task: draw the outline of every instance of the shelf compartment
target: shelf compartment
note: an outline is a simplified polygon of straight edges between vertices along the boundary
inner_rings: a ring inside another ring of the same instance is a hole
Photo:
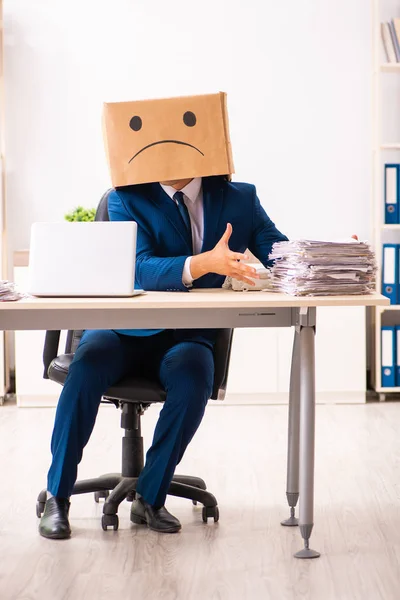
[[[379,312],[394,311],[400,311],[400,304],[396,305],[380,306],[376,307]]]
[[[385,144],[381,144],[380,147],[383,150],[400,150],[400,143],[383,143]]]
[[[400,72],[400,63],[383,63],[382,65],[381,63],[380,69],[385,72]]]

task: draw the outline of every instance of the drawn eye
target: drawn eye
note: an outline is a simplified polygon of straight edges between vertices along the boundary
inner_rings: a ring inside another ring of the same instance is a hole
[[[131,129],[135,131],[139,131],[142,127],[142,119],[138,116],[133,116],[131,119],[129,124]]]
[[[183,117],[183,121],[185,125],[189,127],[194,127],[192,126],[196,125],[196,117],[194,113],[190,111],[188,111],[184,113]]]

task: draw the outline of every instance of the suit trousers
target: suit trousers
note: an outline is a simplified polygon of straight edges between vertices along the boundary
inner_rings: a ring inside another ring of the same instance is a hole
[[[166,391],[167,395],[156,426],[152,444],[146,455],[146,462],[137,484],[137,490],[147,502],[155,506],[163,506],[175,470],[201,421],[208,401],[211,395],[214,376],[214,363],[211,345],[190,341],[179,340],[177,331],[169,330],[147,337],[122,335],[112,330],[87,330],[83,335],[72,362],[58,403],[51,443],[52,461],[48,475],[48,490],[52,495],[66,498],[71,495],[77,476],[77,469],[82,457],[83,450],[89,439],[94,426],[101,398],[108,388],[128,374],[158,379]]]

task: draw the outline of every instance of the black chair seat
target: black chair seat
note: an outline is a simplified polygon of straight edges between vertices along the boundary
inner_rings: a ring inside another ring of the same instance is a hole
[[[109,388],[104,395],[105,398],[117,399],[136,404],[148,404],[160,402],[164,402],[166,398],[166,393],[162,386],[157,382],[143,378],[131,376],[127,376],[114,385]],[[51,362],[48,373],[50,379],[62,385],[65,383],[69,368],[73,359],[74,354],[64,354],[59,356]]]

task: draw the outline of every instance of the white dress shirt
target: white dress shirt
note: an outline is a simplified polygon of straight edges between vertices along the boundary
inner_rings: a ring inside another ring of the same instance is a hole
[[[204,210],[203,203],[202,182],[202,178],[193,178],[186,186],[180,190],[184,195],[184,201],[188,211],[190,219],[194,254],[199,254],[202,248],[204,233]],[[190,263],[192,257],[188,257],[185,262],[182,277],[183,284],[189,287],[193,284],[193,278],[190,269]],[[173,197],[178,190],[172,187],[160,184],[162,188],[170,197],[174,202]]]

